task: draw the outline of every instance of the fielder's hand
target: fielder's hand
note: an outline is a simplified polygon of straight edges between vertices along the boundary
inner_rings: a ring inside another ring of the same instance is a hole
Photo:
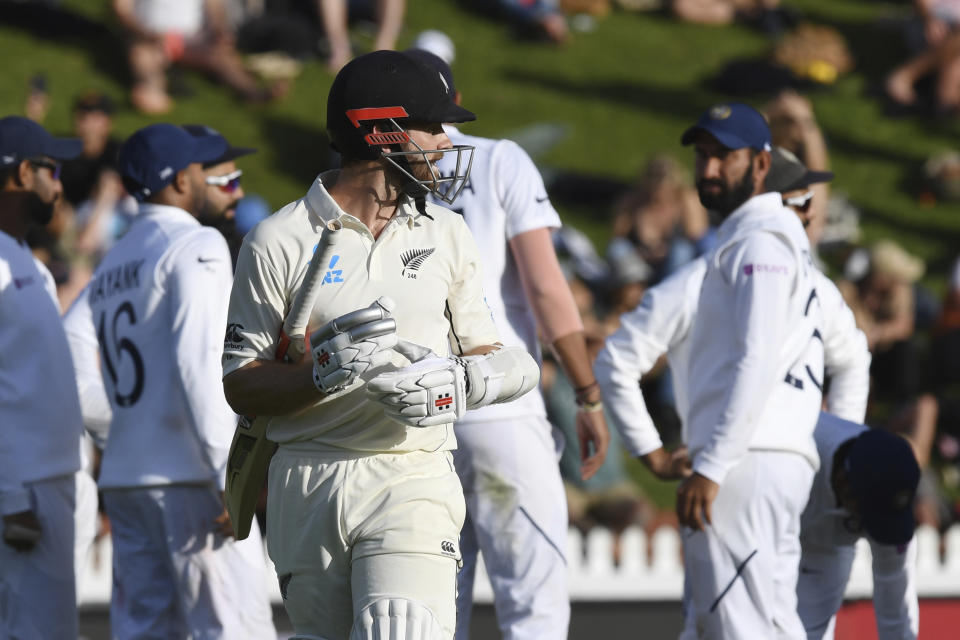
[[[680,524],[700,531],[705,529],[706,524],[712,524],[712,503],[716,497],[719,490],[719,485],[708,478],[698,473],[694,473],[679,484],[677,497],[676,510]]]
[[[388,416],[401,423],[414,427],[427,427],[453,423],[466,413],[466,397],[464,369],[455,359],[441,358],[427,351],[430,355],[396,371],[383,373],[370,380],[366,386],[367,393],[375,400],[384,405]]]
[[[43,534],[41,526],[33,510],[3,516],[3,542],[20,553],[32,550]]]
[[[682,447],[671,453],[661,447],[641,457],[641,459],[652,473],[662,480],[674,480],[686,478],[692,474],[692,464],[689,458],[686,447]]]
[[[605,460],[610,439],[609,432],[602,409],[593,411],[581,409],[576,413],[576,430],[579,443],[582,479],[586,480],[593,476],[601,467]]]
[[[352,384],[357,377],[370,369],[388,364],[392,357],[392,348],[397,344],[396,323],[390,314],[396,304],[389,298],[382,297],[366,308],[357,310],[334,319],[310,335],[311,354],[314,362],[313,380],[319,390],[328,394],[340,391]]]

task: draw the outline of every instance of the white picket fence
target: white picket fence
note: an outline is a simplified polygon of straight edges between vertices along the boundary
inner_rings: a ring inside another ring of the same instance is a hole
[[[629,529],[621,535],[619,564],[614,562],[614,537],[608,530],[597,528],[584,537],[575,528],[569,531],[567,543],[571,601],[636,601],[649,600],[666,601],[679,600],[682,594],[683,574],[679,533],[670,527],[660,527],[649,540],[641,529]],[[918,551],[917,584],[920,597],[960,597],[960,525],[955,525],[942,537],[933,529],[925,526],[918,531]],[[111,588],[111,543],[106,537],[91,553],[79,586],[81,605],[99,606],[109,603]],[[853,600],[872,596],[872,581],[870,549],[867,542],[861,539],[845,595]],[[485,603],[492,602],[492,591],[481,561],[475,588],[475,601]],[[269,587],[274,602],[280,602],[279,590],[271,566]]]

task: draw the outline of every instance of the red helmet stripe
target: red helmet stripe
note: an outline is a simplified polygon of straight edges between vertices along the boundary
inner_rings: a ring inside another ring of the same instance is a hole
[[[366,120],[375,120],[395,118],[403,118],[408,117],[408,114],[402,106],[394,107],[366,108],[346,110],[346,115],[356,128],[360,128],[360,122]]]

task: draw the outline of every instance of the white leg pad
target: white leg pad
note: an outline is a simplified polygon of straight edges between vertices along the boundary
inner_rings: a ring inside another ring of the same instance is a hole
[[[362,610],[355,620],[349,640],[445,640],[442,625],[432,610],[420,603],[402,598],[376,600]]]

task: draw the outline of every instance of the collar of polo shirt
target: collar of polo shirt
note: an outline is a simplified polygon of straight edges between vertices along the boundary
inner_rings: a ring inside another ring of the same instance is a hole
[[[366,228],[356,217],[340,208],[327,191],[327,185],[333,182],[340,170],[332,170],[320,174],[311,186],[304,201],[310,213],[318,218],[321,225],[333,220],[343,218],[357,223]],[[402,194],[394,217],[406,217],[407,228],[413,228],[416,218],[422,215],[417,209],[414,200],[406,194]]]

